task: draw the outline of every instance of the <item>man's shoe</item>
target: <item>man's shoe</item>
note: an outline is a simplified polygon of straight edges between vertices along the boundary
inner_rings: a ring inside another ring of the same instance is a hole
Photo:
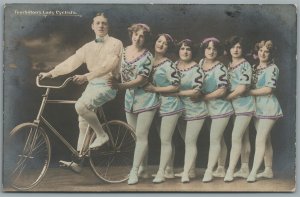
[[[73,171],[77,173],[81,173],[82,169],[82,167],[78,164],[72,161],[70,162],[61,160],[59,161],[60,165],[60,166],[69,168]]]
[[[100,147],[105,144],[105,143],[109,141],[109,138],[107,134],[104,135],[100,137],[98,137],[92,142],[94,143],[90,144],[89,148],[91,149],[95,149]]]

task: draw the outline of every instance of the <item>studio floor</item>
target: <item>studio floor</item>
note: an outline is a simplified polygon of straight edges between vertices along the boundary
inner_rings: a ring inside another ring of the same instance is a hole
[[[293,192],[295,189],[295,180],[292,179],[276,177],[276,171],[274,179],[261,179],[253,183],[247,183],[245,179],[235,179],[233,182],[225,183],[222,178],[214,178],[213,182],[205,183],[201,181],[204,173],[204,169],[197,169],[197,176],[195,179],[191,179],[190,183],[186,183],[184,184],[180,182],[180,178],[171,179],[167,179],[166,182],[159,184],[152,184],[152,177],[148,179],[140,179],[138,184],[134,185],[128,185],[127,182],[113,184],[104,182],[99,179],[96,176],[89,167],[85,167],[81,173],[77,174],[68,169],[62,168],[49,168],[44,178],[40,184],[27,192]],[[4,185],[3,192],[20,192],[9,186]],[[155,173],[157,166],[151,166],[149,171]],[[175,172],[179,172],[182,169],[175,169]]]

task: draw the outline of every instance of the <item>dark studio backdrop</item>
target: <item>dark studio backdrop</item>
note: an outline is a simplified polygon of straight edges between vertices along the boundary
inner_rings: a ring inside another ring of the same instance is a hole
[[[91,22],[94,15],[98,12],[105,12],[109,19],[110,29],[109,34],[121,40],[125,47],[131,43],[126,29],[133,23],[146,23],[151,27],[153,35],[164,32],[170,34],[177,40],[188,38],[199,44],[203,38],[214,36],[223,41],[233,35],[240,35],[247,39],[251,45],[263,39],[271,39],[278,48],[276,63],[280,70],[280,75],[276,90],[276,94],[281,105],[284,115],[276,124],[272,131],[272,140],[274,152],[273,166],[280,176],[285,176],[291,178],[295,176],[295,154],[296,96],[296,10],[295,5],[142,5],[105,5],[97,4],[93,5],[65,4],[12,4],[6,5],[4,20],[4,100],[4,118],[3,123],[4,141],[6,140],[11,129],[18,124],[31,121],[36,117],[44,90],[35,86],[35,77],[39,72],[48,71],[71,55],[80,47],[95,38],[91,26]],[[77,141],[78,133],[77,116],[73,105],[58,105],[50,104],[46,107],[45,115],[63,134],[75,146]],[[198,138],[198,146],[197,167],[205,168],[207,163],[209,144],[209,131],[210,121],[208,118]],[[104,106],[104,110],[109,119],[118,119],[125,120],[125,115],[123,107],[124,92],[119,92],[117,98]],[[149,135],[149,165],[159,165],[160,142],[154,123]],[[72,84],[65,89],[52,91],[51,98],[59,99],[70,99],[75,100],[79,98],[85,86],[79,86]],[[56,167],[58,159],[71,159],[71,153],[57,139],[50,136],[52,144],[52,165]],[[173,137],[176,145],[175,167],[183,167],[184,145],[177,131]],[[232,124],[231,122],[224,133],[228,149],[228,158],[230,153]],[[250,130],[252,148],[251,161],[254,153],[254,143],[256,133],[251,123]],[[27,14],[23,11],[38,11],[47,12],[52,11],[57,14],[44,16],[34,12]],[[85,73],[87,69],[83,66],[71,74]],[[195,54],[195,60],[199,62],[200,54]],[[8,148],[4,147],[4,154],[9,154]],[[58,14],[62,11],[70,11],[62,15]],[[226,65],[226,58],[222,58]]]

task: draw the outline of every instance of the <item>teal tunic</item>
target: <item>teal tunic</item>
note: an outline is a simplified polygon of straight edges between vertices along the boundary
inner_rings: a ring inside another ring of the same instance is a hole
[[[179,73],[176,68],[172,61],[168,59],[158,64],[153,66],[152,81],[153,85],[160,87],[164,87],[172,85],[175,86],[179,86],[180,84],[180,80]],[[160,95],[159,97],[161,102],[160,107],[160,111],[159,111],[161,116],[166,116],[171,115],[182,112],[184,110],[183,105],[179,97],[168,97]]]
[[[255,115],[257,118],[266,119],[276,119],[282,117],[283,115],[280,105],[275,95],[273,94],[269,94],[271,95],[257,96],[255,97],[256,105],[256,110]],[[254,73],[254,79],[253,81],[254,85],[254,89],[257,89],[265,87],[269,87],[275,89],[277,84],[276,85],[279,75],[279,71],[278,67],[274,64],[271,64],[265,68],[255,70]]]
[[[183,70],[178,69],[177,64],[178,66],[178,62],[174,62],[180,74],[180,90],[188,90],[195,89],[201,92],[203,83],[204,75],[203,71],[202,70],[199,66],[200,65],[196,64],[193,66],[187,69]],[[203,119],[207,117],[208,113],[206,105],[204,101],[196,102],[190,101],[192,100],[188,97],[183,96],[179,97],[181,98],[184,108],[184,119],[188,121],[195,120]]]
[[[205,95],[211,93],[220,88],[223,87],[227,88],[228,86],[228,80],[227,69],[222,63],[218,63],[208,70],[203,70],[205,75],[202,91]],[[234,113],[233,108],[230,102],[222,98],[216,98],[218,99],[211,100],[206,102],[208,108],[209,114],[212,119],[226,117],[231,115]],[[202,59],[199,64],[202,68],[204,61],[204,60]]]
[[[141,87],[131,88],[126,90],[125,97],[125,111],[131,113],[139,113],[151,110],[159,107],[159,101],[158,97],[156,93],[151,93],[147,92]],[[126,47],[123,52],[121,64],[121,72],[122,82],[126,82],[134,80],[139,75],[149,78],[150,74],[152,70],[153,57],[151,53],[147,50],[140,56],[134,60],[129,62],[125,58]]]
[[[229,88],[230,92],[234,91],[238,85],[244,85],[251,86],[252,72],[252,68],[250,64],[245,59],[244,61],[234,67],[229,66],[228,73],[229,82],[230,86]],[[242,95],[235,99],[231,101],[234,109],[235,115],[238,115],[251,116],[254,114],[255,110],[255,104],[254,97],[252,96]]]

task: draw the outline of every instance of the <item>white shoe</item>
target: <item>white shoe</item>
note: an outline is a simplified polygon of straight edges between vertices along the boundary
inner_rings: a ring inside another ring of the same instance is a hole
[[[59,161],[61,167],[65,167],[69,168],[73,171],[77,173],[81,173],[82,169],[82,167],[78,164],[72,161],[70,162],[62,160]]]
[[[150,178],[150,173],[149,175],[147,167],[141,166],[140,166],[138,170],[138,177],[141,178],[146,179]]]
[[[175,178],[175,174],[174,173],[173,168],[169,168],[167,167],[164,172],[164,178],[169,179],[171,179]],[[157,174],[152,174],[152,177],[156,177]]]
[[[249,168],[241,168],[240,170],[234,173],[234,177],[245,178],[245,179],[248,178],[249,174]]]
[[[224,182],[230,182],[234,180],[233,173],[234,175],[233,171],[229,170],[228,169],[224,179]]]
[[[139,183],[138,182],[138,173],[136,169],[131,169],[128,180],[128,185],[131,185]]]
[[[152,182],[155,183],[161,183],[165,181],[164,174],[164,172],[159,170],[156,175]]]
[[[195,168],[191,168],[193,169],[190,169],[189,174],[189,178],[196,178],[196,172]],[[181,173],[177,173],[176,172],[175,177],[182,177],[183,173],[184,172],[179,172]]]
[[[189,175],[188,173],[182,173],[181,180],[182,183],[189,183],[190,182]]]
[[[105,133],[103,136],[99,137],[98,137],[93,141],[94,142],[90,144],[89,148],[91,149],[95,149],[100,147],[104,144],[109,141],[109,138],[107,134]]]
[[[213,172],[213,176],[216,177],[224,178],[226,173],[225,170],[225,168],[223,167],[219,167]]]
[[[251,172],[247,179],[247,182],[252,183],[256,181],[256,174],[253,174]]]
[[[272,169],[265,169],[262,173],[258,173],[256,177],[257,178],[265,178],[272,179],[274,177]]]
[[[168,179],[172,179],[176,177],[175,176],[173,168],[169,167],[167,167],[164,172],[164,177]]]
[[[212,181],[213,177],[213,172],[209,170],[206,170],[204,176],[202,180],[202,182],[208,182]]]

